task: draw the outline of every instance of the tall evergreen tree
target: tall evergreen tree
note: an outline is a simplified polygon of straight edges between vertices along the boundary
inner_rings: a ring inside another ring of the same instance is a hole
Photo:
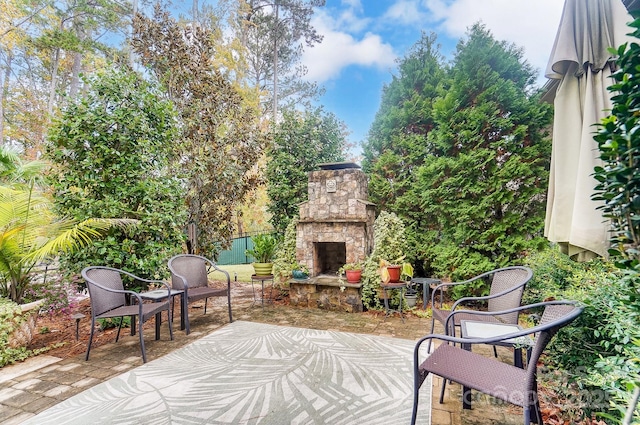
[[[428,138],[434,143],[431,152],[418,174],[418,188],[422,205],[430,223],[421,245],[424,256],[437,273],[459,278],[486,271],[493,268],[512,264],[528,250],[537,248],[545,243],[542,233],[545,210],[545,196],[551,145],[546,133],[551,120],[551,108],[530,92],[535,76],[533,68],[522,59],[522,50],[513,45],[497,41],[482,25],[476,24],[470,30],[466,39],[458,44],[451,75],[451,82],[445,93],[434,104],[435,128]]]
[[[220,242],[229,242],[235,228],[234,213],[246,194],[253,189],[257,180],[256,163],[267,142],[259,126],[258,111],[242,99],[241,92],[212,63],[215,50],[214,37],[210,30],[199,25],[182,25],[170,17],[166,11],[157,6],[153,20],[138,13],[135,19],[132,46],[143,62],[164,85],[179,114],[181,134],[177,141],[180,159],[176,172],[184,173],[188,182],[186,200],[189,210],[189,222],[195,224],[196,229],[190,233],[190,251],[210,254]]]
[[[466,38],[459,42],[450,70],[446,71],[434,57],[421,68],[416,60],[415,52],[426,51],[421,46],[434,46],[424,37],[401,63],[401,76],[386,89],[381,109],[372,128],[365,151],[367,171],[371,174],[372,193],[382,187],[380,199],[374,200],[384,207],[396,212],[406,220],[415,257],[424,261],[426,272],[459,279],[514,262],[529,249],[534,249],[544,242],[542,232],[545,204],[545,193],[551,144],[546,132],[551,119],[551,109],[531,92],[536,73],[522,58],[522,51],[513,45],[497,41],[482,25],[476,24],[469,31]],[[394,87],[406,87],[394,102],[396,108],[387,107]],[[412,116],[415,121],[399,121]]]
[[[305,46],[310,47],[323,40],[311,24],[314,7],[324,6],[326,0],[242,0],[237,14],[239,38],[246,50],[247,76],[264,94],[262,101],[265,112],[270,109],[273,116],[278,115],[277,108],[289,106],[314,99],[319,93],[317,85],[301,79],[308,71],[299,63]]]
[[[388,209],[404,216],[413,216],[422,209],[414,194],[416,168],[423,164],[430,151],[427,136],[434,127],[433,104],[438,95],[446,74],[443,57],[439,51],[436,35],[423,33],[421,38],[410,50],[405,58],[398,61],[398,73],[389,84],[383,87],[381,105],[372,124],[367,141],[363,148],[363,169],[371,176],[369,184],[372,202],[376,203],[380,209]]]

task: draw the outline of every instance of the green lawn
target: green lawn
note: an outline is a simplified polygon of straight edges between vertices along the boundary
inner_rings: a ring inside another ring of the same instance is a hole
[[[242,282],[250,282],[251,275],[254,274],[254,270],[252,264],[242,264],[238,265],[221,265],[218,267],[228,272],[232,281],[234,281],[236,273],[237,275],[237,281]],[[225,278],[224,274],[216,271],[210,274],[209,278],[213,280],[224,280]]]

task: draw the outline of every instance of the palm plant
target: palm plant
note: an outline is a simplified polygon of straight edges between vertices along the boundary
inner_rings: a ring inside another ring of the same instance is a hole
[[[103,234],[108,229],[114,226],[128,226],[138,221],[129,219],[90,219],[79,222],[68,219],[58,219],[54,213],[52,201],[41,193],[36,186],[46,163],[38,161],[23,162],[12,148],[0,147],[0,296],[7,297],[16,303],[20,302],[33,277],[32,270],[43,259],[54,256],[61,252],[67,252],[84,246]]]
[[[136,220],[120,219],[90,219],[79,222],[67,219],[58,219],[52,211],[52,203],[48,198],[32,190],[17,190],[0,185],[0,277],[0,294],[18,303],[22,300],[25,290],[30,284],[32,277],[31,271],[35,265],[47,257],[54,256],[61,252],[70,251],[86,245],[115,225],[125,226],[133,224]]]

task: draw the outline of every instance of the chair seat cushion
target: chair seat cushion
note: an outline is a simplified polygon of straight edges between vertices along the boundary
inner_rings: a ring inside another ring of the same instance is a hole
[[[442,343],[420,366],[421,372],[426,371],[503,400],[518,406],[524,407],[537,398],[530,394],[528,399],[526,392],[526,370],[471,352],[455,346]]]
[[[188,302],[190,302],[206,298],[218,296],[227,296],[227,288],[222,289],[207,287],[195,287],[188,289]]]
[[[122,306],[103,313],[96,316],[97,319],[106,318],[112,318],[116,317],[138,315],[139,313],[139,307],[136,303],[135,305]],[[143,321],[159,312],[166,310],[169,310],[169,304],[166,300],[165,302],[155,303],[143,303],[142,307],[143,313]]]

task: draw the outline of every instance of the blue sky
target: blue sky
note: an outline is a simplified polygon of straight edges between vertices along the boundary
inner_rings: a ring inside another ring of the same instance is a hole
[[[421,31],[435,32],[442,47],[441,51],[449,60],[458,41],[473,23],[480,21],[491,31],[496,39],[512,42],[524,49],[526,60],[539,70],[539,86],[545,83],[544,73],[556,34],[564,2],[563,0],[327,0],[326,6],[317,9],[313,19],[314,27],[325,37],[322,43],[306,50],[302,60],[309,70],[307,78],[325,86],[326,92],[319,102],[332,112],[350,128],[350,142],[357,144],[364,140],[379,106],[383,84],[388,83],[395,72],[396,62],[420,37]],[[360,152],[358,147],[354,153]]]

